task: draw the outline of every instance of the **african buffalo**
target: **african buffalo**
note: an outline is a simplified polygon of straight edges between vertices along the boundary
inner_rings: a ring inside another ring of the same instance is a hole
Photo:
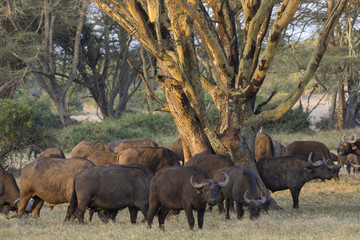
[[[151,228],[154,216],[158,212],[159,227],[164,230],[164,222],[167,215],[170,210],[185,210],[185,211],[190,229],[194,229],[195,222],[193,214],[193,210],[198,211],[198,226],[200,230],[203,226],[204,215],[206,208],[206,204],[215,205],[217,202],[220,187],[224,187],[229,181],[229,177],[226,173],[226,179],[224,182],[220,182],[214,179],[210,179],[204,168],[197,166],[189,166],[185,167],[167,167],[160,170],[153,178],[150,185],[149,208],[147,214],[148,227]]]
[[[40,220],[40,211],[45,201],[52,205],[69,202],[73,191],[73,181],[76,174],[85,169],[95,166],[93,163],[82,158],[72,158],[66,159],[54,158],[38,157],[23,168],[20,179],[20,200],[18,206],[18,213],[20,217],[23,213],[26,205],[30,198],[34,198],[33,212],[36,218]]]
[[[17,203],[15,202],[19,197],[20,195],[18,186],[14,177],[9,171],[8,173],[8,166],[4,169],[0,164],[0,208],[3,208],[5,215],[8,215],[10,211],[13,211],[17,209]]]
[[[118,162],[118,158],[117,160],[118,154],[118,153],[103,151],[97,151],[92,153],[87,156],[87,159],[94,163],[97,166],[104,166],[110,164],[117,164]]]
[[[345,139],[345,136],[343,136],[342,141],[338,146],[337,151],[339,155],[340,156],[344,156],[350,153],[357,154],[355,155],[360,155],[360,139],[358,139],[355,135],[355,139],[353,140],[349,140]]]
[[[316,141],[295,141],[290,144],[286,146],[286,155],[290,156],[291,155],[295,155],[302,156],[306,158],[307,158],[312,151],[313,155],[313,159],[321,159],[325,157],[328,167],[330,171],[334,176],[334,179],[339,180],[339,177],[340,165],[335,165],[333,159],[333,158],[327,146],[324,144],[320,142]]]
[[[301,189],[306,182],[315,179],[331,179],[333,175],[328,168],[325,159],[317,161],[313,164],[312,159],[312,152],[307,159],[301,156],[289,156],[268,158],[264,158],[255,163],[259,173],[259,174],[267,188],[273,192],[288,189],[290,189],[293,201],[293,208],[299,208],[298,201],[299,203],[299,196]]]
[[[185,163],[184,166],[199,166],[204,168],[208,174],[210,178],[214,178],[215,174],[216,173],[218,169],[222,169],[222,168],[234,166],[234,162],[233,161],[229,155],[221,154],[213,154],[204,153],[200,154],[196,154]],[[208,209],[211,213],[212,209],[212,206],[210,205]]]
[[[146,216],[149,204],[149,191],[150,181],[155,174],[143,165],[136,164],[134,165],[110,165],[103,167],[95,167],[84,170],[77,175],[74,180],[74,188],[71,199],[66,218],[65,220],[75,217],[78,218],[79,222],[84,223],[84,214],[87,207],[99,209],[103,209],[107,211],[116,211],[128,207],[132,224],[136,224],[137,213],[139,209]],[[101,218],[106,224],[105,219]]]
[[[143,146],[158,147],[158,145],[155,141],[148,139],[136,140],[130,139],[126,139],[124,140],[114,148],[114,152],[120,153],[121,152],[129,148],[137,147],[139,146]]]
[[[118,164],[123,164],[125,165],[133,163],[141,164],[147,167],[155,173],[165,166],[180,166],[179,160],[176,154],[172,151],[166,148],[160,147],[149,147],[145,146],[143,147],[139,147],[129,148],[119,153],[118,158]]]
[[[43,151],[39,154],[39,157],[44,157],[61,158],[65,158],[65,155],[60,147],[55,147],[51,148],[48,148]]]
[[[96,151],[106,151],[110,152],[111,151],[109,146],[105,143],[101,142],[95,142],[81,141],[80,143],[75,146],[72,150],[72,157],[83,157],[85,158],[92,153]]]
[[[267,199],[263,196],[259,196],[257,190],[261,188],[258,185],[256,177],[252,171],[246,168],[238,166],[229,167],[223,168],[217,171],[214,178],[220,181],[224,180],[223,179],[223,173],[227,173],[229,175],[230,179],[229,183],[225,186],[221,188],[221,192],[220,197],[225,198],[226,206],[226,219],[230,219],[229,211],[231,202],[235,201],[236,205],[237,214],[237,218],[240,219],[244,216],[243,204],[249,206],[248,210],[250,214],[250,219],[252,220],[260,216],[260,212]],[[223,209],[223,204],[222,206],[223,198],[218,203],[219,209]]]
[[[345,163],[348,174],[350,175],[351,166],[352,168],[353,166],[353,173],[357,173],[359,172],[360,164],[360,156],[359,156],[355,154],[351,153],[346,155]]]
[[[258,133],[256,136],[254,146],[254,150],[255,160],[258,161],[262,158],[267,157],[273,157],[274,155],[274,148],[272,140],[270,136],[266,134],[262,133]]]

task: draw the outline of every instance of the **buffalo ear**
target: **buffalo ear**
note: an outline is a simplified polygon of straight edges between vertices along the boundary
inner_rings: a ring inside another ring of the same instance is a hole
[[[352,148],[352,150],[356,150],[357,148],[357,147],[353,145]]]
[[[195,188],[196,193],[198,193],[199,194],[203,192],[203,187],[199,187],[201,188]]]
[[[304,168],[305,170],[311,173],[314,171],[314,168],[310,166],[308,166]]]

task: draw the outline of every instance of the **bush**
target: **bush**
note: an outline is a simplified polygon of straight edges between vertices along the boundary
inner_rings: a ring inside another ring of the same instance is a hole
[[[287,112],[286,114],[275,122],[264,126],[264,130],[267,132],[280,132],[291,133],[306,132],[311,130],[310,128],[310,124],[309,117],[307,113],[303,111],[301,104],[300,106]]]
[[[86,122],[70,126],[59,131],[57,131],[58,140],[61,147],[68,152],[76,145],[83,140],[94,142],[109,142],[115,140],[122,140],[127,138],[138,139],[150,138],[156,141],[159,138],[165,136],[172,136],[177,134],[177,129],[170,114],[165,114],[161,113],[155,114],[151,114],[136,112],[138,113],[128,113],[117,120],[105,120],[101,122]]]
[[[329,116],[324,116],[320,117],[320,120],[315,123],[315,128],[319,130],[328,130],[329,122]]]
[[[3,160],[8,156],[13,153],[27,147],[32,144],[36,144],[44,139],[46,135],[44,128],[36,122],[36,111],[32,108],[23,103],[17,101],[7,100],[0,100],[0,147],[3,154],[0,158]]]

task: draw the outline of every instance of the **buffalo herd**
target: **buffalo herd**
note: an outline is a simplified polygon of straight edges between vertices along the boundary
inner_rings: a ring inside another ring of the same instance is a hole
[[[244,207],[248,210],[251,220],[258,218],[262,211],[267,211],[272,199],[266,188],[272,192],[289,189],[293,200],[293,208],[299,208],[299,194],[305,183],[314,179],[328,180],[333,178],[339,180],[340,165],[345,165],[349,174],[351,166],[357,173],[360,168],[360,139],[346,140],[344,136],[338,147],[338,155],[331,153],[323,143],[315,141],[296,141],[286,146],[272,140],[268,134],[260,133],[256,136],[254,147],[254,157],[258,175],[249,169],[235,164],[229,155],[201,153],[195,155],[184,164],[184,155],[182,149],[181,139],[176,140],[170,148],[161,147],[151,139],[114,141],[108,144],[82,141],[72,149],[72,158],[66,158],[62,150],[58,147],[46,149],[22,169],[19,188],[15,179],[8,169],[0,166],[0,206],[6,215],[16,210],[20,218],[26,212],[31,212],[39,220],[41,207],[46,201],[51,207],[63,203],[69,203],[65,221],[76,220],[84,224],[84,213],[88,209],[91,221],[93,213],[97,212],[101,220],[106,223],[110,220],[114,221],[119,210],[128,208],[132,225],[136,223],[139,210],[143,215],[150,229],[156,214],[160,229],[164,229],[165,219],[169,212],[175,213],[184,209],[190,229],[194,229],[195,222],[193,212],[197,210],[197,221],[199,229],[202,228],[207,204],[210,208],[217,205],[220,213],[225,212],[226,219],[230,219],[229,210],[235,206],[238,219],[243,219]],[[220,136],[225,146],[228,140],[225,135]]]

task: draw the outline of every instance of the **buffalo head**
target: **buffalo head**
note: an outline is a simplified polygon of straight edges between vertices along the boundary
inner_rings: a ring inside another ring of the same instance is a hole
[[[323,160],[319,160],[314,163],[312,160],[312,156],[313,154],[312,151],[309,155],[308,160],[308,164],[305,169],[310,173],[314,175],[316,177],[314,178],[327,179],[329,180],[335,176],[331,173],[330,172],[327,165],[325,157],[323,157]]]
[[[360,155],[360,139],[357,139],[356,135],[354,140],[346,140],[344,135],[342,139],[342,141],[339,145],[337,149],[339,156],[344,156],[350,153],[356,153],[354,154]]]
[[[244,195],[244,200],[249,206],[250,219],[253,220],[259,217],[261,209],[267,200],[266,194],[264,197],[264,193],[262,194],[261,199],[248,199],[247,195],[248,191],[246,191]]]
[[[191,175],[190,182],[191,184],[195,189],[198,193],[202,193],[203,196],[209,205],[212,206],[217,204],[217,200],[219,195],[219,191],[220,187],[224,187],[225,186],[229,183],[230,179],[229,175],[225,173],[221,172],[225,175],[225,180],[222,182],[219,181],[214,179],[206,179],[199,183],[195,182],[195,181]]]

